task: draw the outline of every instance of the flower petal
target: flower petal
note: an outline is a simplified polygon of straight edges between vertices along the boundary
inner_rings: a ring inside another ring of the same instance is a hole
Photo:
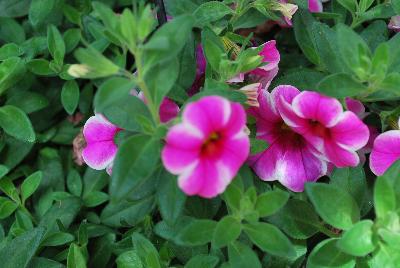
[[[345,100],[346,106],[348,110],[356,114],[359,118],[363,119],[367,114],[365,111],[365,106],[360,101],[347,97]]]
[[[195,102],[187,104],[183,113],[183,121],[189,124],[198,129],[206,136],[213,131],[221,129],[226,125],[230,117],[231,113],[231,106],[229,101],[221,97],[217,96],[206,96]]]
[[[280,55],[279,51],[276,47],[276,42],[274,39],[263,44],[262,47],[263,47],[259,55],[263,57],[263,62],[267,62],[268,64],[263,66],[259,68],[265,71],[269,71],[275,69],[278,65],[280,61]]]
[[[160,121],[163,123],[166,123],[173,119],[178,115],[179,111],[179,107],[176,103],[171,100],[167,98],[164,98],[160,106],[159,113],[160,117]]]
[[[95,142],[88,143],[86,147],[82,150],[82,156],[86,164],[93,169],[97,170],[101,170],[107,168],[113,161],[117,152],[117,147],[113,141],[99,141]]]
[[[392,130],[384,133],[380,135],[375,139],[374,146],[371,153],[370,158],[370,167],[373,173],[379,176],[383,174],[396,160],[400,159],[400,130]]]
[[[93,142],[104,141],[113,141],[115,135],[119,130],[119,128],[107,120],[104,116],[100,114],[96,114],[96,115],[89,118],[84,125],[83,134],[87,143],[89,144]]]
[[[342,145],[351,150],[359,150],[367,144],[369,137],[369,130],[367,126],[352,112],[347,111],[342,114],[337,124],[330,129],[331,134],[333,139],[338,143]]]
[[[358,165],[360,161],[358,154],[354,151],[351,151],[344,148],[338,145],[335,141],[331,140],[325,140],[324,145],[324,153],[329,161],[333,163],[335,166],[340,168],[347,167],[354,167]]]
[[[340,103],[337,99],[322,95],[316,92],[307,91],[303,91],[293,100],[292,105],[294,111],[299,117],[315,120],[322,124],[326,127],[330,127],[335,125],[343,111],[342,105]]]
[[[322,176],[326,174],[327,170],[327,166],[326,162],[314,156],[309,149],[307,143],[303,140],[298,140],[294,139],[290,140],[285,137],[272,144],[266,151],[255,156],[249,157],[250,164],[260,178],[267,181],[278,180],[286,187],[295,192],[300,192],[304,190],[304,185],[306,182],[315,181]]]
[[[308,0],[308,8],[310,12],[314,13],[318,13],[323,11],[323,7],[321,1],[322,0]]]

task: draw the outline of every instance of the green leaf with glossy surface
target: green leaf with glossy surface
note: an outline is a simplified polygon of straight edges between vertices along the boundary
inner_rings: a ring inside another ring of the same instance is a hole
[[[35,138],[35,133],[31,122],[25,113],[20,109],[14,106],[10,105],[5,105],[7,106],[0,107],[0,127],[8,134],[18,139],[23,141],[34,142],[36,137]]]
[[[361,257],[366,255],[373,251],[375,248],[373,241],[373,230],[372,232],[373,222],[370,220],[364,220],[357,223],[350,229],[345,232],[342,237],[337,243],[337,246],[344,252],[351,255]]]

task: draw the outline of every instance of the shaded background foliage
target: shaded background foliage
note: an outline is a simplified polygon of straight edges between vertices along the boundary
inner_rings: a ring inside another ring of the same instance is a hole
[[[361,267],[397,267],[400,262],[399,203],[400,163],[396,164],[375,182],[375,177],[364,167],[336,169],[317,183],[308,184],[304,193],[288,192],[281,185],[262,182],[245,165],[224,194],[211,200],[185,196],[177,187],[175,178],[162,168],[159,156],[166,127],[154,123],[155,109],[165,95],[182,105],[203,95],[221,95],[244,104],[246,97],[225,84],[226,78],[260,64],[251,62],[251,54],[231,59],[221,41],[221,36],[243,46],[276,38],[282,57],[280,72],[272,85],[291,84],[302,89],[312,89],[337,98],[356,97],[364,102],[372,113],[366,121],[385,130],[399,117],[398,101],[400,94],[400,34],[394,35],[387,30],[387,19],[399,12],[400,4],[396,1],[357,1],[350,0],[332,1],[326,5],[323,13],[311,14],[307,11],[307,1],[295,1],[300,7],[293,20],[293,30],[276,26],[252,28],[269,20],[277,20],[280,16],[267,8],[270,1],[240,1],[167,0],[166,10],[173,20],[154,32],[156,21],[149,16],[144,6],[127,0],[94,2],[83,0],[66,1],[60,0],[0,0],[0,128],[0,190],[0,258],[3,267],[296,267]],[[111,179],[105,172],[96,171],[74,163],[72,143],[87,118],[93,114],[93,107],[123,129],[117,140],[120,147]],[[194,81],[196,70],[195,48],[201,41],[205,49],[208,64],[203,92],[190,98],[187,91]],[[149,87],[154,106],[146,105],[137,98],[125,98],[133,87],[143,87],[144,80]],[[74,79],[67,71],[77,60],[92,68],[85,76],[91,80]],[[139,81],[132,78],[140,56],[144,59]],[[130,16],[140,18],[137,25],[130,24]],[[252,140],[252,151],[264,145]],[[123,13],[125,8],[137,8],[134,13]],[[241,7],[234,11],[228,6],[235,3]],[[113,12],[122,13],[120,21]]]

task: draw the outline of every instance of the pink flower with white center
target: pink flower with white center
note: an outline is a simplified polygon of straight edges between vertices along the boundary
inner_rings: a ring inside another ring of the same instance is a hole
[[[107,171],[110,175],[113,162],[117,152],[117,146],[114,141],[115,136],[121,129],[114,125],[106,119],[103,115],[99,114],[95,114],[95,116],[90,117],[86,122],[84,126],[83,133],[86,143],[86,147],[83,149],[82,154],[83,159],[86,164],[93,169],[100,170],[107,169]]]
[[[393,16],[393,18],[392,16],[388,25],[388,27],[389,29],[394,31],[396,32],[400,32],[400,16]]]
[[[174,102],[168,98],[164,98],[159,108],[159,114],[161,123],[166,123],[170,121],[175,118],[178,114],[180,110],[178,105]],[[139,92],[139,94],[136,93],[136,89],[132,91],[132,95],[136,95],[146,104],[148,103],[147,102],[144,96],[143,92]]]
[[[359,157],[356,152],[367,144],[369,137],[369,131],[367,126],[353,112],[347,111],[343,112],[342,106],[338,100],[321,94],[316,92],[304,91],[299,94],[290,102],[282,99],[280,103],[281,109],[281,113],[286,123],[294,130],[306,139],[325,157],[327,161],[331,162],[337,167],[357,166],[360,161]]]
[[[256,118],[257,130],[257,137],[266,141],[269,143],[269,147],[263,152],[250,157],[249,162],[252,168],[262,180],[269,181],[277,180],[286,187],[295,192],[300,192],[304,190],[304,183],[315,181],[327,173],[327,163],[323,160],[315,155],[315,148],[305,139],[299,134],[294,131],[286,124],[281,115],[279,102],[282,98],[289,104],[301,92],[294,87],[285,85],[276,87],[270,94],[266,89],[259,96],[259,108],[252,108],[249,112]]]
[[[370,157],[370,165],[371,171],[375,174],[379,176],[383,174],[392,164],[400,158],[400,130],[391,130],[381,134],[375,139],[372,151]]]
[[[240,104],[230,102],[222,97],[214,96],[207,96],[185,106],[182,117],[182,123],[173,126],[169,131],[166,138],[166,144],[162,152],[162,160],[166,169],[173,174],[178,175],[178,186],[188,195],[197,195],[207,198],[212,198],[223,192],[227,186],[232,180],[241,166],[247,158],[249,153],[249,139],[245,132],[246,122],[246,115],[244,109]]]

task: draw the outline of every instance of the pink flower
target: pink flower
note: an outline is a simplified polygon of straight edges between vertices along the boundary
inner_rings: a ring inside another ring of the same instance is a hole
[[[323,8],[321,0],[308,0],[308,8],[310,12],[314,13],[318,13],[323,11]]]
[[[86,147],[83,149],[82,154],[83,159],[86,164],[93,169],[98,170],[106,169],[110,173],[113,162],[117,152],[117,147],[114,141],[115,136],[121,129],[109,122],[102,114],[97,114],[89,118],[86,122],[84,126],[83,133],[86,143]]]
[[[159,112],[160,120],[162,123],[166,123],[173,119],[178,115],[179,111],[180,110],[178,105],[168,98],[164,98],[160,105]],[[143,102],[147,104],[147,102],[144,96],[143,92],[139,92],[139,94],[136,93],[136,89],[130,94],[134,95],[138,94],[137,95]]]
[[[300,134],[318,150],[322,156],[337,167],[357,166],[360,161],[356,151],[362,148],[367,144],[369,137],[369,132],[368,128],[353,112],[347,111],[343,112],[343,109],[339,101],[333,98],[322,95],[316,92],[304,91],[299,94],[290,102],[282,99],[281,112],[285,122],[294,130]]]
[[[372,151],[370,157],[370,167],[373,173],[379,176],[383,174],[392,164],[400,158],[400,130],[391,130],[381,134],[375,139]]]
[[[207,198],[211,198],[223,192],[227,186],[231,181],[247,158],[249,153],[249,139],[245,132],[246,115],[242,106],[237,103],[232,103],[222,97],[214,96],[208,96],[187,105],[182,116],[182,123],[173,126],[169,131],[166,138],[166,144],[162,152],[162,160],[165,167],[168,171],[176,175],[179,175],[178,180],[179,187],[188,195],[198,195]]]
[[[389,29],[394,31],[396,32],[400,32],[400,16],[393,16],[393,18],[392,16],[388,25],[388,27]]]
[[[259,54],[263,58],[262,61],[265,65],[264,65],[253,70],[248,73],[250,78],[254,82],[260,82],[264,86],[271,82],[277,74],[279,69],[278,65],[280,61],[280,54],[276,46],[276,40],[272,40],[267,42],[262,45],[262,49]],[[231,83],[243,82],[245,77],[243,73],[242,73],[227,81]]]
[[[254,108],[250,109],[250,113],[255,116],[257,127],[257,137],[268,142],[270,146],[263,152],[249,158],[250,165],[261,179],[267,181],[272,181],[277,180],[292,191],[299,192],[304,191],[304,183],[315,181],[327,173],[327,163],[323,160],[315,155],[315,148],[305,139],[299,134],[294,131],[286,124],[281,115],[281,111],[279,103],[282,99],[289,104],[300,92],[294,86],[277,86],[271,93],[265,90],[259,96],[259,108]]]
[[[357,115],[360,119],[363,119],[370,114],[366,112],[365,107],[362,102],[359,101],[348,97],[344,99],[346,104],[347,110],[351,111]]]

